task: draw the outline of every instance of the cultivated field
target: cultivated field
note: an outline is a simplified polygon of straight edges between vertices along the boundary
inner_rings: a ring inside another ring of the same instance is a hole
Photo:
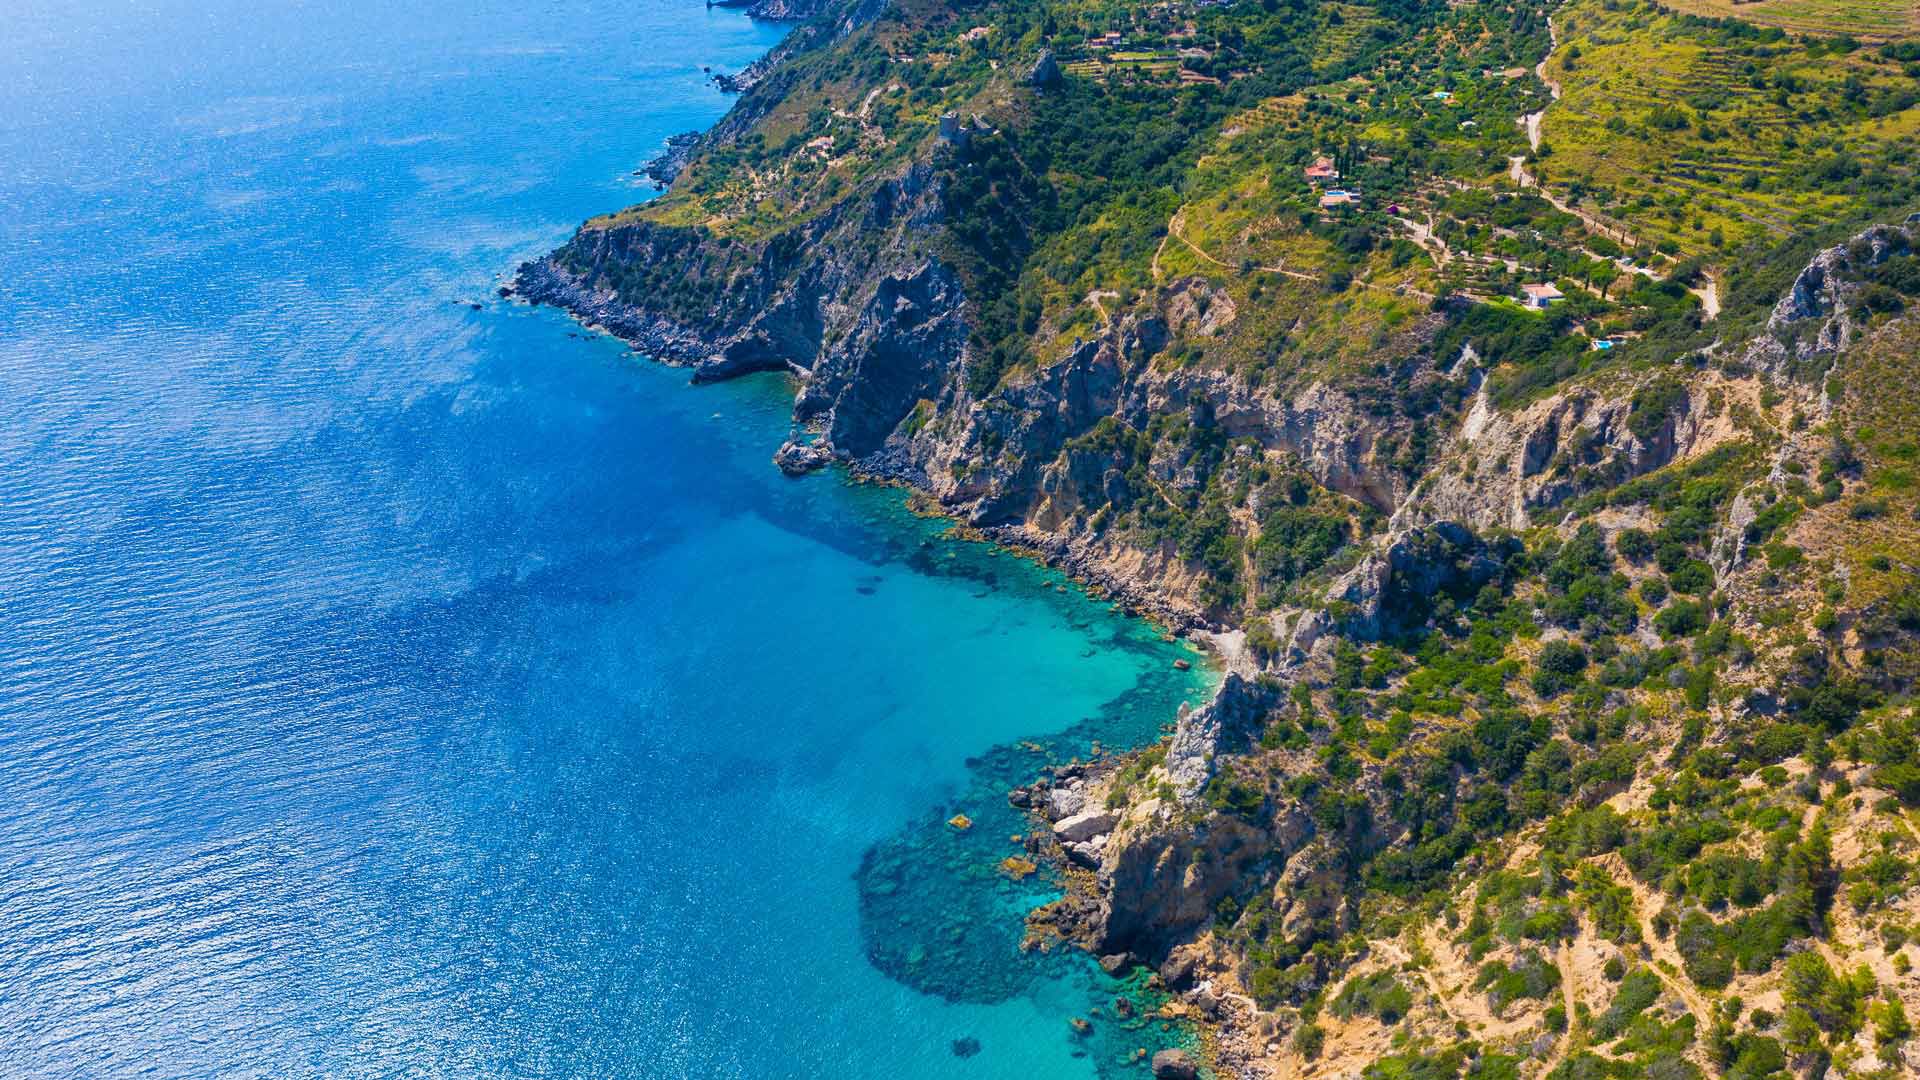
[[[1663,5],[1679,12],[1710,17],[1730,17],[1799,33],[1821,35],[1848,34],[1861,39],[1879,41],[1920,33],[1920,5],[1908,0],[1758,0],[1743,3],[1736,0],[1663,0]]]

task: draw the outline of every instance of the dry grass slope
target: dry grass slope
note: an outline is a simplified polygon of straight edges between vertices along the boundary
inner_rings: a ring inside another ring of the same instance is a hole
[[[1910,144],[1920,123],[1920,109],[1876,107],[1909,85],[1900,69],[1865,49],[1844,55],[1802,44],[1745,42],[1687,26],[1654,8],[1576,0],[1555,16],[1565,46],[1548,62],[1548,74],[1565,88],[1563,96],[1545,115],[1544,138],[1551,151],[1541,165],[1553,188],[1603,204],[1610,214],[1626,219],[1638,235],[1706,258],[1744,242],[1812,228],[1856,209],[1863,192],[1833,178],[1859,164],[1885,160],[1890,148]],[[1863,104],[1848,109],[1849,94]]]
[[[1907,0],[1739,0],[1661,0],[1665,6],[1679,12],[1701,16],[1735,18],[1761,25],[1778,27],[1793,33],[1826,36],[1844,34],[1871,41],[1891,40],[1920,33],[1920,5]]]

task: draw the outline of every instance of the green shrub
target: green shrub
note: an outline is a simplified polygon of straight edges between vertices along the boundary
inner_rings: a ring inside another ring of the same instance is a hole
[[[1388,1026],[1396,1024],[1407,1014],[1412,1004],[1412,993],[1401,985],[1391,971],[1380,971],[1369,975],[1350,978],[1328,1008],[1331,1012],[1342,1019],[1349,1019],[1358,1014],[1374,1016]]]
[[[1636,391],[1632,399],[1627,424],[1630,431],[1643,442],[1649,442],[1659,434],[1671,413],[1688,400],[1685,388],[1677,379],[1663,378]]]
[[[1304,1023],[1296,1030],[1293,1040],[1294,1048],[1306,1059],[1310,1061],[1318,1058],[1324,1049],[1326,1037],[1325,1029],[1315,1023]]]
[[[1705,629],[1708,621],[1705,610],[1700,604],[1690,601],[1679,601],[1665,608],[1656,614],[1654,620],[1655,626],[1663,638],[1672,639],[1689,637]]]
[[[1508,1004],[1521,999],[1545,999],[1559,987],[1561,977],[1558,968],[1532,948],[1521,951],[1512,967],[1499,961],[1490,961],[1479,969],[1473,985],[1475,989],[1485,991],[1495,1012],[1503,1012]]]
[[[1609,1007],[1594,1022],[1593,1031],[1596,1042],[1606,1042],[1621,1035],[1636,1018],[1659,999],[1663,989],[1659,975],[1645,968],[1634,968],[1620,984]]]
[[[1688,559],[1668,575],[1668,583],[1674,592],[1691,595],[1703,595],[1713,589],[1714,579],[1711,568],[1705,563],[1696,559]]]
[[[1543,697],[1552,697],[1578,684],[1589,663],[1587,653],[1572,641],[1556,640],[1546,643],[1536,660],[1537,669],[1530,682],[1535,693]]]
[[[1654,554],[1654,543],[1650,534],[1643,530],[1635,528],[1623,529],[1616,535],[1614,543],[1616,552],[1623,558],[1636,563],[1645,561]]]

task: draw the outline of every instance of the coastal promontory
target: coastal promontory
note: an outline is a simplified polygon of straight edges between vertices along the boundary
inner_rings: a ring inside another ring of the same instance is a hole
[[[690,143],[660,198],[586,222],[560,250],[520,268],[515,293],[566,309],[705,381],[773,370],[793,380],[795,435],[767,452],[794,475],[833,464],[915,488],[951,517],[1046,558],[1212,646],[1226,672],[1219,695],[1148,748],[1019,792],[1067,883],[1063,898],[1033,915],[1030,936],[1152,969],[1209,1036],[1196,1062],[1169,1051],[1155,1075],[1438,1077],[1902,1076],[1911,1073],[1920,791],[1911,685],[1920,668],[1920,379],[1920,225],[1920,46],[1912,15],[1854,0],[1521,3],[1277,0],[1135,4],[830,0],[758,13],[803,20],[744,80],[728,118]]]

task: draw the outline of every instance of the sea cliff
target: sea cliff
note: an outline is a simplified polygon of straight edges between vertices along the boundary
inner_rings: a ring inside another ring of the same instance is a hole
[[[1770,949],[1722,977],[1713,957],[1742,932],[1673,880],[1701,854],[1651,853],[1675,817],[1675,774],[1732,783],[1686,812],[1724,817],[1742,797],[1734,763],[1798,778],[1815,804],[1863,785],[1896,788],[1905,720],[1884,720],[1914,679],[1920,614],[1901,601],[1916,521],[1895,473],[1911,446],[1883,436],[1915,407],[1887,358],[1912,354],[1913,176],[1891,178],[1897,197],[1825,188],[1839,214],[1821,227],[1674,238],[1669,219],[1594,185],[1556,186],[1542,160],[1539,101],[1589,91],[1567,48],[1641,32],[1745,41],[1740,26],[1618,20],[1615,6],[1586,1],[1545,9],[1383,4],[1362,43],[1325,6],[1244,4],[1141,13],[1129,27],[1167,67],[1118,60],[1085,12],[864,3],[823,7],[744,82],[745,93],[658,202],[589,222],[561,250],[519,268],[514,293],[560,306],[705,381],[772,369],[794,376],[796,433],[773,457],[792,474],[833,462],[912,486],[960,521],[1039,554],[1213,644],[1230,672],[1214,701],[1181,717],[1166,742],[1086,773],[1012,793],[1043,821],[1073,888],[1033,920],[1035,939],[1070,938],[1116,966],[1146,963],[1222,1033],[1213,1064],[1250,1077],[1419,1057],[1458,1072],[1480,1054],[1540,1076],[1579,1055],[1683,1073],[1717,1054],[1691,1035],[1728,1022],[1698,1002],[1701,988],[1771,993],[1790,943],[1817,940],[1876,965],[1894,963],[1867,926],[1782,913]],[[1643,970],[1688,911],[1699,916],[1665,986],[1687,1041],[1613,1047],[1579,1016],[1606,1010],[1609,991],[1582,966]],[[1813,835],[1779,835],[1767,894],[1799,906],[1834,834],[1866,835],[1872,822],[1836,805]],[[1835,755],[1816,733],[1881,731]],[[1863,1072],[1899,1059],[1886,1048],[1854,1052]],[[1902,971],[1886,1000],[1920,1000]],[[1859,1033],[1830,1028],[1821,1054]]]

